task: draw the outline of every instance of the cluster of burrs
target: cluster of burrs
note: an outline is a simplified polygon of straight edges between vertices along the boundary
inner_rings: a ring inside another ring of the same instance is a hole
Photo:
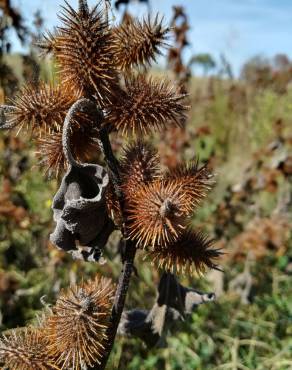
[[[191,228],[192,217],[214,181],[206,166],[200,167],[197,161],[164,171],[160,169],[158,153],[144,140],[146,134],[182,124],[186,117],[185,95],[179,93],[172,82],[145,76],[147,68],[165,44],[169,28],[163,26],[159,18],[138,21],[129,17],[121,25],[113,25],[109,19],[107,1],[103,7],[100,3],[90,10],[85,0],[79,0],[79,7],[76,11],[66,2],[60,17],[62,25],[44,37],[39,46],[44,52],[52,54],[56,67],[58,84],[37,83],[24,86],[11,104],[0,107],[0,124],[2,128],[28,131],[31,138],[35,140],[42,163],[50,174],[63,175],[60,187],[53,200],[52,207],[56,226],[50,238],[56,246],[86,260],[98,260],[113,230],[120,229],[126,245],[123,257],[124,268],[121,274],[108,324],[100,339],[101,347],[97,350],[98,342],[96,336],[100,334],[90,316],[86,316],[87,310],[100,314],[99,302],[95,308],[85,288],[69,293],[73,296],[65,303],[66,299],[60,298],[56,306],[58,314],[48,321],[52,332],[41,337],[40,341],[49,341],[50,354],[57,357],[56,367],[80,369],[83,363],[90,366],[101,358],[100,370],[104,368],[114,340],[122,314],[136,251],[140,249],[159,267],[168,271],[181,273],[204,272],[206,268],[218,268],[216,262],[221,252],[213,247],[213,241],[201,232]],[[114,155],[109,137],[111,133],[132,138],[119,161]],[[61,346],[73,340],[69,333],[71,320],[77,325],[82,343],[75,341],[78,346],[92,345],[88,351]],[[30,329],[17,336],[6,336],[3,342],[9,349],[9,341],[14,340],[21,347],[23,343],[34,343],[35,333],[30,340]],[[167,319],[182,316],[184,302],[181,306],[168,310]],[[142,321],[152,328],[153,315],[153,309],[149,314],[145,314]],[[7,366],[12,369],[29,369],[12,360]],[[103,158],[102,165],[91,163],[96,153],[100,153],[99,159]],[[89,320],[87,329],[77,323],[85,317]],[[180,297],[189,296],[177,282]],[[66,310],[69,306],[79,314],[70,316]],[[66,355],[56,355],[61,347]],[[60,344],[53,348],[51,338]],[[57,323],[59,315],[63,320],[62,325]],[[46,369],[52,367],[38,366],[34,368]]]
[[[60,293],[55,305],[51,307],[47,307],[39,318],[37,324],[21,328],[6,331],[0,340],[0,364],[4,366],[3,369],[16,370],[57,370],[65,369],[78,370],[99,364],[106,351],[105,343],[107,339],[106,331],[109,326],[114,294],[114,286],[110,279],[98,276],[96,278],[80,285],[73,285]]]

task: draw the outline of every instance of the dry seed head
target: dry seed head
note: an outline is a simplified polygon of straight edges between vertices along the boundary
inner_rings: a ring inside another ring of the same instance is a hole
[[[89,11],[86,3],[84,1],[77,12],[66,2],[66,6],[63,7],[63,11],[59,17],[63,23],[62,27],[57,28],[55,36],[48,36],[46,42],[48,49],[53,51],[59,67],[60,75],[62,82],[76,89],[81,89],[84,96],[91,95],[96,96],[98,103],[102,105],[110,99],[112,89],[116,86],[117,80],[113,56],[111,50],[112,36],[109,28],[105,10],[99,10],[99,4]]]
[[[97,152],[98,146],[98,128],[94,127],[87,117],[79,115],[71,124],[70,144],[72,155],[77,161],[86,162]],[[67,166],[66,158],[64,156],[62,140],[62,131],[48,134],[44,137],[37,140],[37,152],[41,159],[40,164],[45,168],[45,172],[50,176],[54,175],[58,176]]]
[[[16,329],[12,330],[3,336],[0,340],[0,365],[3,365],[3,369],[16,370],[30,370],[34,369],[39,370],[48,370],[59,369],[54,360],[48,353],[48,341],[44,334],[44,330],[29,327],[24,329]]]
[[[15,107],[12,112],[7,115],[12,125],[19,128],[19,130],[25,126],[33,133],[36,131],[40,134],[52,131],[58,131],[62,125],[67,111],[71,106],[80,96],[79,92],[59,85],[55,86],[42,83],[38,85],[25,85],[12,103]]]
[[[116,94],[114,103],[108,109],[107,120],[111,125],[123,134],[127,133],[138,134],[145,134],[149,132],[153,129],[158,130],[170,124],[175,125],[181,125],[186,116],[187,107],[183,102],[185,95],[179,94],[171,83],[164,81],[147,78],[142,75],[126,78],[125,83],[125,87]]]
[[[176,180],[164,181],[157,180],[148,184],[143,184],[137,188],[135,193],[126,201],[127,223],[128,234],[131,239],[135,239],[139,245],[145,247],[159,245],[164,246],[177,239],[185,228],[186,221],[192,210],[187,196],[185,196],[181,182]]]
[[[45,32],[47,33],[43,35],[41,40],[37,41],[35,44],[37,47],[41,49],[41,56],[43,56],[47,54],[56,52],[59,44],[58,36],[60,36],[58,30],[54,30],[54,34],[49,31]]]
[[[129,18],[113,31],[113,50],[115,59],[118,66],[121,70],[128,70],[134,66],[143,65],[150,65],[151,62],[155,60],[156,55],[161,55],[160,47],[166,47],[166,36],[169,30],[168,28],[163,26],[157,15],[153,21],[149,17],[142,22]]]
[[[91,366],[97,362],[99,363],[103,355],[106,351],[103,343],[107,339],[106,332],[110,324],[110,319],[114,290],[110,279],[98,276],[95,280],[79,285],[81,286],[74,285],[66,291],[61,293],[53,310],[53,315],[48,319],[47,326],[47,334],[50,341],[49,350],[54,356],[58,356],[57,364],[63,364],[64,368],[69,368],[73,370],[80,370],[84,365]]]
[[[136,187],[144,183],[144,184],[152,181],[158,177],[160,173],[159,166],[159,158],[157,152],[151,145],[139,140],[129,145],[124,151],[121,165],[122,189],[126,197],[130,197],[132,193],[136,191]]]
[[[198,161],[194,161],[194,162],[187,164],[180,165],[175,168],[170,170],[165,176],[166,179],[181,180],[183,184],[183,188],[186,196],[189,196],[190,202],[194,208],[199,205],[202,200],[206,195],[211,188],[214,183],[213,177],[205,164],[200,169]]]
[[[200,274],[204,273],[207,268],[219,269],[215,261],[220,257],[221,253],[219,249],[213,248],[213,241],[203,234],[204,233],[187,230],[176,240],[172,243],[167,245],[166,247],[158,246],[153,247],[148,253],[154,264],[159,266],[161,268],[175,272],[189,274],[196,272]]]

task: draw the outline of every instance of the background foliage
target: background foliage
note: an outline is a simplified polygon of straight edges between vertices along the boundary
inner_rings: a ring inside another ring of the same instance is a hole
[[[291,61],[278,56],[272,61],[253,59],[243,67],[240,79],[225,78],[219,70],[210,77],[192,77],[189,81],[191,112],[185,128],[154,136],[153,141],[158,147],[164,165],[173,166],[184,159],[191,160],[196,154],[202,162],[209,162],[216,173],[217,185],[193,221],[196,225],[208,231],[226,251],[221,263],[225,273],[211,272],[202,280],[195,278],[182,282],[199,289],[214,290],[218,297],[216,303],[201,306],[187,321],[179,324],[168,338],[168,346],[148,351],[138,339],[118,338],[108,369],[163,369],[167,370],[186,369],[226,369],[287,370],[292,368],[292,290],[291,286],[292,258],[291,218],[292,202],[291,194],[292,160],[292,118]],[[113,237],[104,257],[107,263],[101,266],[74,260],[48,244],[48,235],[53,227],[50,207],[53,195],[57,188],[57,180],[47,180],[38,164],[39,160],[28,138],[0,132],[0,271],[0,320],[1,330],[23,325],[31,320],[42,307],[53,302],[60,288],[102,270],[103,274],[117,278],[121,266],[117,248],[118,234]],[[20,84],[38,71],[50,77],[50,63],[43,60],[37,69],[34,62],[24,70],[21,56],[7,55],[3,52],[1,63],[7,67],[1,69],[1,99],[12,97]],[[136,264],[137,274],[132,281],[127,302],[129,307],[150,308],[155,296],[155,288],[160,274],[138,256]],[[166,71],[156,70],[157,75]],[[197,56],[197,62],[205,59]]]

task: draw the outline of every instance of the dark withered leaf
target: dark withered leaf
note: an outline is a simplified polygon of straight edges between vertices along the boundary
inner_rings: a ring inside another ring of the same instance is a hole
[[[126,335],[140,338],[149,347],[165,345],[165,337],[170,327],[177,321],[192,313],[197,306],[203,303],[212,301],[216,298],[214,293],[203,293],[191,288],[184,287],[178,282],[173,274],[169,273],[164,273],[161,278],[158,289],[158,294],[155,303],[150,311],[136,309],[124,312],[119,327],[119,334]]]

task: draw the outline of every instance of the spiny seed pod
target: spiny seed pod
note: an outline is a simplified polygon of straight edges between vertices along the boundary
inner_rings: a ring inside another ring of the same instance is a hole
[[[62,125],[67,111],[80,95],[77,89],[74,93],[72,89],[61,86],[46,85],[45,83],[41,83],[38,85],[25,85],[12,103],[15,107],[8,115],[9,123],[14,127],[19,127],[19,130],[25,126],[33,133],[36,131],[40,134],[52,131],[58,131]]]
[[[109,317],[110,319],[114,290],[110,279],[98,276],[95,280],[84,283],[79,286],[75,285],[66,291],[61,293],[53,310],[52,316],[48,319],[46,327],[48,336],[50,341],[49,352],[58,357],[57,364],[63,364],[63,368],[78,370],[86,366],[92,366],[100,361],[105,352],[104,341],[107,339],[106,332],[110,324]]]
[[[59,17],[63,23],[63,27],[58,27],[55,36],[48,35],[45,43],[49,51],[52,50],[56,58],[60,71],[60,75],[62,82],[76,89],[81,89],[83,94],[87,95],[90,94],[95,96],[99,104],[103,104],[109,100],[113,86],[117,83],[114,60],[111,50],[112,35],[108,25],[107,17],[104,10],[100,10],[98,4],[90,11],[87,6],[81,7],[76,11],[67,3]]]
[[[199,168],[199,164],[197,160],[193,162],[188,164],[183,164],[178,166],[171,170],[165,175],[165,179],[182,180],[183,187],[185,194],[189,197],[193,207],[196,207],[206,195],[211,188],[214,182],[213,177],[206,165]]]
[[[114,103],[108,109],[107,122],[123,134],[130,132],[133,134],[145,134],[149,132],[153,129],[158,130],[170,124],[180,125],[185,118],[185,113],[188,107],[183,104],[185,96],[178,93],[169,82],[152,79],[147,79],[142,75],[129,77],[125,79],[125,88],[120,90],[116,95]]]
[[[202,233],[193,231],[187,230],[176,240],[165,247],[156,246],[147,252],[154,264],[158,265],[161,268],[174,272],[191,274],[191,273],[196,272],[200,274],[204,273],[207,267],[214,269],[218,269],[218,265],[214,261],[219,258],[221,254],[220,249],[214,249],[213,246],[214,241],[210,239]]]
[[[132,193],[136,191],[136,187],[143,183],[147,183],[152,181],[159,176],[159,160],[157,152],[151,145],[147,144],[140,140],[134,142],[125,149],[123,155],[121,162],[122,189],[126,197],[130,197]]]
[[[91,124],[93,123],[79,120],[81,124],[76,121],[71,125],[70,144],[70,149],[75,159],[81,162],[87,162],[97,152],[98,146],[98,129]],[[37,142],[37,152],[41,159],[41,165],[45,168],[45,172],[51,177],[54,173],[57,177],[60,172],[67,168],[67,164],[65,156],[64,156],[62,140],[62,131],[60,132],[55,132],[47,135],[43,138],[39,138]]]
[[[189,197],[185,195],[181,182],[176,180],[170,181],[165,181],[157,180],[149,184],[143,184],[136,190],[136,194],[133,194],[131,198],[127,200],[126,206],[127,218],[128,222],[127,226],[129,237],[136,240],[136,242],[144,247],[159,245],[164,246],[177,239],[185,228],[186,221],[192,210],[191,205],[189,201]]]
[[[25,329],[19,329],[11,330],[8,334],[4,335],[0,341],[0,365],[4,365],[3,369],[16,370],[30,370],[34,369],[41,370],[47,370],[60,369],[55,363],[54,359],[50,355],[47,348],[48,342],[43,330],[29,327]]]
[[[41,56],[45,56],[47,54],[56,52],[56,51],[58,48],[59,42],[58,40],[60,36],[61,36],[59,31],[57,30],[55,30],[54,34],[49,31],[45,32],[47,33],[43,35],[41,40],[38,40],[35,44],[40,50],[41,48]]]
[[[143,65],[150,65],[151,62],[155,60],[156,55],[161,55],[160,47],[166,47],[166,36],[169,30],[169,28],[163,26],[161,20],[158,20],[158,14],[152,22],[150,17],[142,22],[129,18],[114,30],[113,48],[114,56],[118,65],[121,70],[128,70],[134,66]]]

